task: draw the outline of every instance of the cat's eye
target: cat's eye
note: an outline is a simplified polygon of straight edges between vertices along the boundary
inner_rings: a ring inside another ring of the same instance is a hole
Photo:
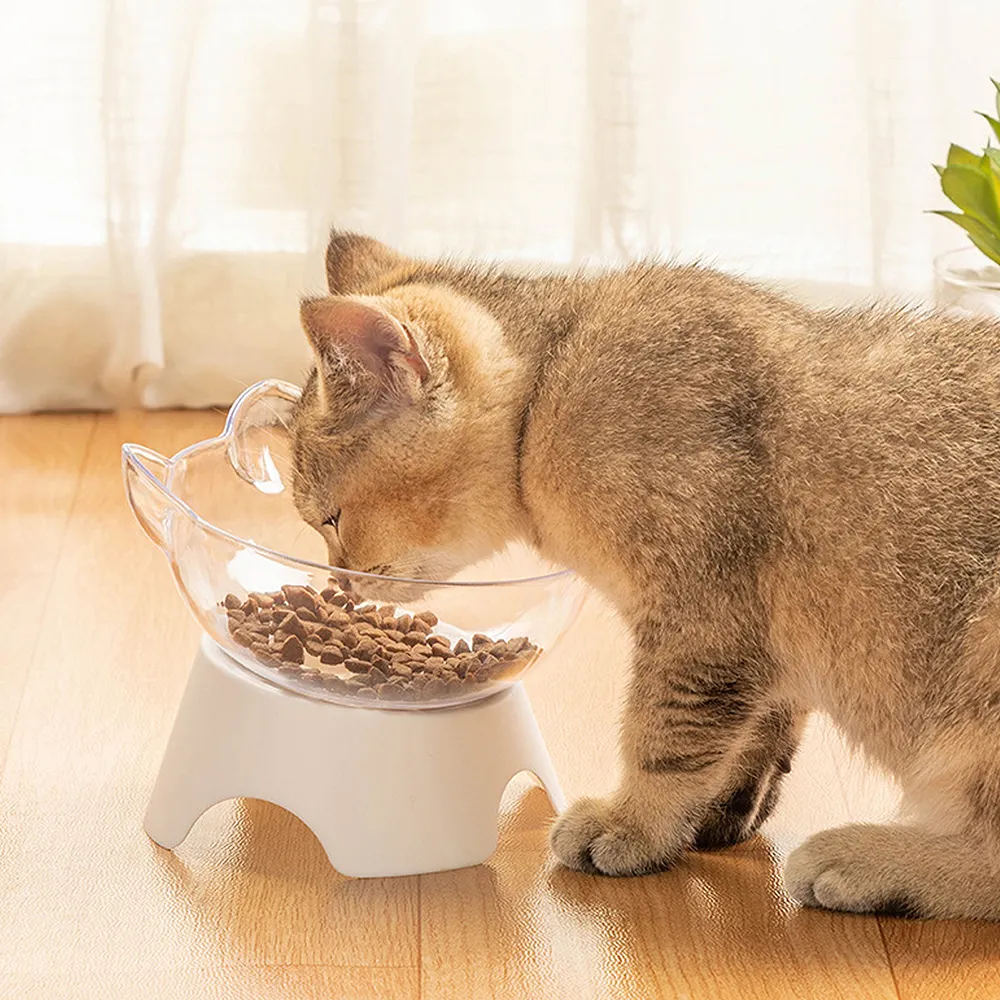
[[[331,526],[337,529],[338,527],[341,514],[341,510],[338,509],[322,522],[322,526]]]

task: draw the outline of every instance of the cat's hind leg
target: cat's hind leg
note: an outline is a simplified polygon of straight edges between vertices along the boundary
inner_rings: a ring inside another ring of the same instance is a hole
[[[800,741],[806,713],[794,710],[789,704],[780,703],[761,715],[748,742],[748,747],[732,768],[730,781],[723,793],[709,806],[698,829],[693,846],[696,850],[713,850],[733,846],[752,837],[769,816],[777,803],[784,776],[790,771],[793,757]]]
[[[784,877],[790,895],[805,905],[844,911],[914,917],[1000,919],[1000,858],[990,846],[959,835],[938,835],[925,828],[913,825],[856,824],[824,831],[812,837],[789,856]]]
[[[1000,919],[1000,761],[985,759],[977,766],[942,767],[932,774],[921,768],[918,792],[912,799],[925,807],[913,822],[887,825],[857,824],[827,830],[814,835],[789,856],[784,874],[789,895],[806,905],[856,912],[882,913],[914,917]],[[944,762],[955,763],[954,747],[936,747]]]

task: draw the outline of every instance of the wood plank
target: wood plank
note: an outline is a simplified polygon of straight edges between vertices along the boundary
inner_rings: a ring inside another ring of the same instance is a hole
[[[152,1000],[315,1000],[417,1000],[419,993],[418,972],[414,969],[397,969],[306,967],[212,966],[204,968],[172,970],[169,974],[148,970],[131,977],[114,972],[23,975],[0,975],[0,996],[29,1000]]]
[[[0,417],[0,566],[4,570],[0,585],[0,631],[4,636],[4,649],[0,661],[0,774],[3,768],[12,729],[47,604],[48,595],[70,511],[77,490],[95,422],[93,415],[25,416]]]
[[[994,1000],[1000,996],[1000,925],[976,921],[914,921],[880,918],[888,951],[902,1000],[974,1000]]]
[[[58,564],[39,644],[25,688],[0,792],[0,974],[30,976],[96,976],[116,968],[125,979],[141,970],[233,965],[416,966],[418,957],[416,879],[354,882],[335,874],[307,828],[284,812],[265,803],[225,803],[210,811],[175,855],[153,846],[142,831],[142,815],[196,645],[198,629],[176,593],[164,559],[136,527],[123,499],[118,451],[121,440],[138,440],[167,453],[218,430],[222,417],[212,414],[136,414],[100,418]]]

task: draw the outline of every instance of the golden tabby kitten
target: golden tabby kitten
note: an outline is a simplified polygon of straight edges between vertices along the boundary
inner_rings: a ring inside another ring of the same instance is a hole
[[[301,314],[318,361],[295,415],[296,500],[304,519],[325,535],[334,565],[405,576],[442,577],[521,538],[607,593],[634,632],[635,660],[623,731],[624,781],[610,800],[577,802],[553,827],[552,849],[566,866],[617,876],[671,865],[688,849],[732,844],[750,835],[770,810],[808,710],[823,709],[906,789],[907,824],[849,826],[815,835],[791,856],[785,873],[790,892],[804,903],[845,910],[1000,919],[1000,323],[893,311],[813,312],[753,285],[701,268],[645,264],[595,277],[519,277],[491,267],[417,262],[359,235],[333,233],[327,260],[331,296],[304,302]]]

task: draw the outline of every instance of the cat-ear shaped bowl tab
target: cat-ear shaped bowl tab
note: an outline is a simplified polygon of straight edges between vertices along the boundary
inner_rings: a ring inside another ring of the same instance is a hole
[[[133,513],[146,535],[165,552],[169,550],[170,520],[179,507],[177,499],[169,490],[167,484],[172,463],[170,459],[149,448],[137,444],[127,443],[122,446],[122,469],[126,496]]]
[[[287,429],[292,409],[301,396],[301,390],[293,384],[279,380],[265,380],[251,386],[243,392],[230,409],[223,434],[227,442],[227,457],[237,475],[260,491],[266,493],[280,493],[285,487],[271,446],[271,430],[275,428]]]

